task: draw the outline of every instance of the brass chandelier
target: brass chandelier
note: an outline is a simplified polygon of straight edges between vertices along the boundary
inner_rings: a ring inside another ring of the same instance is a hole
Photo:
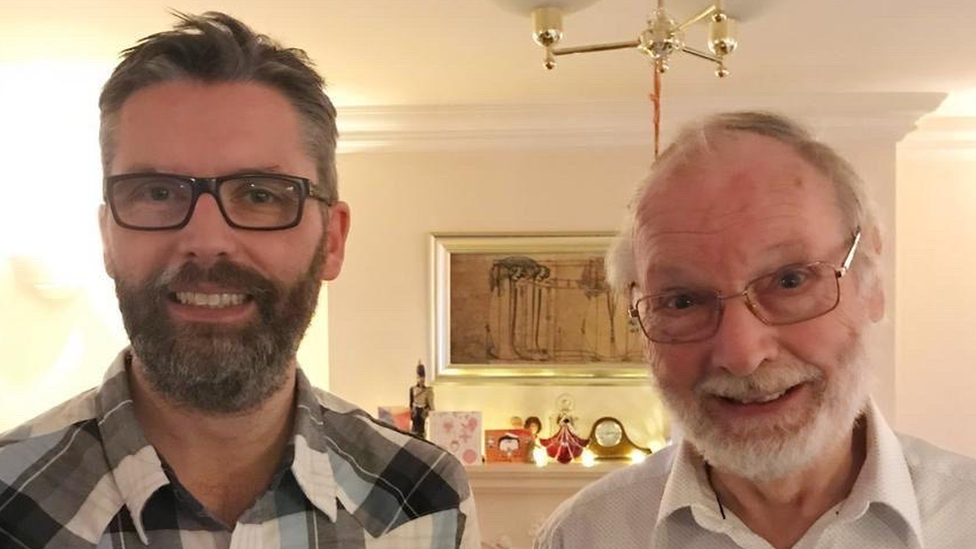
[[[715,75],[723,79],[730,74],[724,60],[737,48],[736,21],[725,9],[723,0],[717,0],[680,24],[664,7],[664,0],[657,0],[657,7],[648,17],[645,27],[634,40],[569,47],[557,47],[563,36],[563,21],[564,9],[556,5],[541,5],[530,10],[534,37],[536,43],[545,49],[544,66],[550,70],[556,68],[556,57],[565,55],[634,48],[649,56],[658,72],[667,72],[672,55],[680,52],[715,63]],[[707,51],[690,46],[684,40],[685,29],[700,22],[708,22]]]

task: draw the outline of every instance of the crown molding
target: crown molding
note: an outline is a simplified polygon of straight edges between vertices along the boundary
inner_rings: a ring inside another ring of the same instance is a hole
[[[919,122],[917,130],[908,136],[900,143],[900,147],[910,150],[936,150],[948,152],[953,151],[971,151],[976,150],[976,116],[955,116],[929,115]]]
[[[547,148],[649,146],[652,140],[651,122],[652,110],[648,100],[565,103],[559,104],[356,106],[339,107],[339,153],[504,149],[543,149]],[[797,95],[680,97],[665,99],[662,118],[662,142],[667,143],[677,128],[689,121],[711,113],[733,110],[766,110],[784,113],[804,122],[825,139],[842,140],[873,140],[896,143],[914,128],[919,118],[935,109],[945,96],[938,93],[861,93]]]

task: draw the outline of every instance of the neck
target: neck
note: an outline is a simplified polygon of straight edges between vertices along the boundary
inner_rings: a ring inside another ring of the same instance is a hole
[[[866,434],[863,422],[858,422],[849,434],[827,450],[822,456],[805,468],[785,477],[771,481],[755,481],[717,469],[711,469],[710,480],[721,505],[734,513],[754,532],[764,538],[777,549],[791,548],[823,514],[845,499],[851,491],[866,457]]]
[[[279,466],[292,432],[294,417],[295,367],[291,369],[283,387],[255,409],[233,415],[215,415],[178,405],[153,390],[143,372],[143,365],[134,356],[129,375],[135,415],[148,440],[176,474],[182,484],[212,513],[227,524],[233,524],[240,516],[268,486]]]

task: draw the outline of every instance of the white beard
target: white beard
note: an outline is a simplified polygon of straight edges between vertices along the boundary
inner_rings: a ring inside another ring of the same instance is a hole
[[[719,470],[754,481],[776,480],[804,469],[845,438],[842,434],[852,432],[855,422],[864,411],[868,403],[870,372],[864,341],[868,334],[862,333],[842,358],[832,378],[828,380],[821,369],[803,362],[794,361],[764,365],[748,376],[738,377],[720,369],[699,382],[691,395],[660,385],[660,391],[667,405],[687,439],[709,464]],[[766,420],[751,421],[731,428],[724,427],[714,420],[703,404],[708,394],[740,395],[773,393],[801,382],[808,384],[802,390],[814,392],[813,404],[806,409]]]

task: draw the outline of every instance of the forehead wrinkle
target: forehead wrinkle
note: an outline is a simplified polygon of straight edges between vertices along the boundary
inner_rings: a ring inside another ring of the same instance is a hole
[[[746,242],[739,236],[734,223],[709,230],[659,230],[649,233],[646,226],[639,228],[634,241],[637,249],[638,272],[645,284],[652,278],[661,278],[663,282],[675,280],[685,283],[712,286],[737,285],[791,263],[821,260],[832,260],[833,256],[819,257],[827,251],[810,249],[812,245],[796,225],[794,216],[787,214],[771,214],[761,220],[765,226],[783,226],[783,230],[764,231],[754,230],[752,240]]]
[[[794,216],[805,208],[810,197],[796,191],[797,178],[786,181],[746,182],[750,188],[728,197],[730,184],[723,189],[705,190],[691,200],[679,200],[664,189],[660,193],[649,194],[638,208],[637,219],[640,226],[655,225],[663,230],[720,232],[725,228],[741,225],[743,218],[776,218],[784,216]],[[759,185],[763,187],[761,191],[756,189]],[[675,189],[679,194],[684,189]]]
[[[664,255],[670,263],[681,263],[683,269],[697,267],[696,275],[722,279],[743,278],[765,268],[772,269],[780,267],[774,260],[787,259],[791,262],[805,259],[804,253],[821,253],[810,249],[811,224],[819,224],[823,214],[814,214],[828,207],[839,214],[831,184],[812,166],[785,145],[755,136],[737,136],[705,151],[698,151],[680,161],[666,163],[644,189],[635,205],[634,243],[638,276],[645,277]],[[791,250],[778,245],[791,238],[800,243]]]

